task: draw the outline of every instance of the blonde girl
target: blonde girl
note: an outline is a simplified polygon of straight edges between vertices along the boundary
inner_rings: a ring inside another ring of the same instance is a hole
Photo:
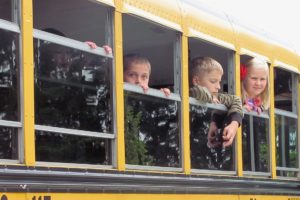
[[[265,110],[269,108],[269,71],[268,64],[264,60],[257,58],[253,58],[244,65],[241,65],[241,73],[242,89],[242,93],[243,107],[245,107],[247,111],[254,111],[259,114]]]

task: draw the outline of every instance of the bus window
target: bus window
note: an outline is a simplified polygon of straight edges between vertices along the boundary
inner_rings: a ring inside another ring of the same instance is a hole
[[[20,121],[20,112],[18,96],[19,86],[18,68],[19,58],[18,54],[19,50],[19,34],[6,30],[0,29],[0,71],[0,91],[1,95],[0,110],[0,120],[5,120]]]
[[[259,172],[261,174],[268,174],[270,170],[270,164],[269,157],[270,159],[269,146],[269,119],[268,110],[266,109],[261,113],[254,109],[249,110],[245,109],[245,101],[251,101],[247,99],[246,82],[246,76],[250,67],[251,63],[258,65],[257,63],[262,64],[263,67],[269,67],[269,64],[263,60],[259,58],[254,58],[248,55],[241,55],[240,59],[241,65],[241,80],[242,95],[244,111],[244,116],[242,124],[242,144],[243,166],[243,170],[245,173],[254,174]],[[262,105],[257,105],[258,107]],[[254,59],[258,59],[257,61]],[[269,73],[269,71],[266,72]],[[265,87],[268,88],[268,86]]]
[[[275,92],[275,116],[276,152],[276,167],[278,176],[289,177],[298,177],[299,167],[298,141],[299,141],[297,132],[298,128],[297,100],[298,92],[297,84],[298,82],[298,75],[280,68],[274,68],[275,78],[274,82],[275,88],[274,87]]]
[[[64,0],[45,0],[41,1],[37,0],[33,0],[34,24],[35,29],[43,30],[48,28],[52,28],[58,30],[68,37],[74,39],[81,41],[92,41],[100,46],[107,43],[105,36],[109,31],[106,26],[107,22],[106,22],[109,9],[104,6],[95,0],[91,1],[79,0],[74,0],[70,1]]]
[[[276,87],[274,88],[275,96],[275,108],[292,112],[293,111],[292,104],[292,79],[292,73],[289,72],[282,69],[276,68],[275,67],[274,74],[275,77],[274,84]]]
[[[13,0],[2,0],[0,3],[0,19],[3,19],[8,21],[12,21],[12,6]]]
[[[294,118],[281,115],[277,114],[275,119],[276,141],[276,162],[277,176],[292,177],[297,177],[299,171],[298,160],[299,155],[297,150],[298,148],[297,122],[298,120]]]
[[[124,73],[125,119],[126,163],[128,167],[135,165],[158,167],[181,167],[181,155],[179,117],[180,113],[179,78],[180,63],[176,62],[176,58],[180,55],[178,46],[180,39],[178,34],[174,31],[154,23],[129,15],[123,15],[123,34],[125,62],[124,63]],[[136,72],[143,68],[143,72],[149,79],[149,83],[143,81],[149,88],[146,93],[142,90],[139,83],[131,81],[130,77],[129,70]],[[173,93],[167,97],[162,91],[157,89],[166,88]],[[134,67],[135,63],[139,63],[137,71]],[[127,59],[132,56],[133,59],[127,62]]]
[[[46,130],[52,131],[58,128],[71,129],[76,136],[74,129],[84,131],[88,134],[92,132],[95,136],[99,133],[104,133],[112,134],[111,110],[110,101],[111,103],[110,88],[110,63],[108,59],[95,54],[88,53],[81,50],[68,47],[46,41],[35,39],[35,124],[50,127]],[[41,131],[37,131],[36,143],[37,147],[37,158],[47,159],[48,158],[45,154],[45,150],[40,146],[48,135]],[[65,148],[55,148],[49,144],[47,150],[54,154],[59,149],[63,151]],[[58,136],[70,141],[73,140],[77,141],[80,137],[61,136],[61,134]],[[91,138],[87,138],[85,142],[97,142]],[[63,146],[68,141],[61,141]],[[97,148],[91,144],[90,147]],[[57,129],[60,131],[64,132],[64,130]],[[57,138],[54,134],[53,139]],[[76,162],[81,160],[72,160]],[[109,149],[104,150],[109,152]],[[87,161],[83,159],[82,162]]]
[[[18,159],[18,132],[17,128],[8,127],[0,126],[0,159]]]
[[[227,125],[225,118],[227,110],[223,105],[202,104],[207,102],[200,102],[194,98],[190,98],[190,127],[191,135],[190,133],[191,165],[192,169],[197,170],[210,170],[235,171],[234,145],[230,145],[229,147],[223,147],[222,134],[224,127]],[[199,39],[189,38],[189,71],[190,75],[189,80],[191,89],[195,84],[197,85],[204,86],[202,80],[195,80],[196,67],[191,66],[206,62],[213,63],[220,63],[218,70],[217,70],[221,80],[218,92],[221,93],[234,93],[234,81],[231,82],[228,80],[233,79],[233,51]],[[217,129],[215,132],[215,140],[212,142],[209,135],[209,131],[212,127],[211,126],[212,119],[216,119],[215,116],[221,116],[223,120],[217,120]],[[211,92],[209,88],[206,88]]]
[[[110,149],[110,143],[111,143],[108,139],[96,138],[81,136],[62,134],[48,132],[42,131],[37,131],[36,138],[38,142],[36,149],[36,160],[41,161],[51,162],[70,163],[98,164],[105,165],[111,164],[111,159],[110,152],[107,150]]]
[[[21,127],[20,120],[20,101],[19,97],[20,95],[19,58],[19,34],[8,30],[0,29],[0,97],[0,121],[2,126],[0,128],[0,159],[18,159],[18,131],[17,127]]]
[[[269,129],[269,119],[245,114],[243,121],[242,128],[242,132],[243,164],[243,170],[249,172],[253,171],[254,172],[268,172],[270,164],[269,161],[269,135],[268,137]]]
[[[113,101],[111,84],[112,80],[112,62],[111,55],[105,54],[104,50],[99,48],[91,49],[83,41],[92,41],[100,45],[107,43],[111,44],[112,34],[112,21],[109,17],[111,10],[98,2],[81,0],[69,1],[65,0],[61,1],[55,0],[38,1],[33,0],[34,22],[34,52],[35,74],[35,105],[36,157],[38,161],[69,163],[112,165],[112,142],[114,137],[112,114]]]

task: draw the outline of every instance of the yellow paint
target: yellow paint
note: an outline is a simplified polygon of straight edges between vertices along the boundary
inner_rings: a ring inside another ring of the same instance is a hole
[[[139,199],[148,200],[197,200],[201,199],[210,200],[221,200],[219,199],[226,200],[300,200],[300,196],[281,196],[275,195],[277,196],[265,195],[234,195],[228,194],[224,195],[220,194],[219,195],[203,194],[115,194],[93,193],[0,193],[0,198],[6,196],[8,200],[43,200],[47,199],[52,200],[97,200],[101,199],[110,200],[141,200]]]
[[[241,126],[238,130],[236,137],[236,149],[237,167],[237,175],[240,177],[244,176],[243,175],[243,165],[242,146],[242,133]],[[235,92],[237,96],[241,97],[241,82],[239,81],[240,79],[240,56],[237,52],[234,57],[235,59],[235,80],[239,80],[234,82],[236,83],[235,87]]]
[[[22,28],[21,32],[22,38],[22,54],[23,52],[22,59],[22,78],[23,82],[22,86],[23,94],[23,116],[24,146],[24,160],[25,164],[30,166],[35,164],[35,148],[34,115],[34,77],[33,44],[33,30],[32,7],[32,1],[22,1],[22,7],[21,11],[22,17]]]
[[[275,112],[274,105],[275,107],[274,98],[274,63],[271,63],[270,70],[269,85],[270,83],[270,106],[269,110],[270,122],[270,149],[269,147],[270,153],[270,158],[271,176],[274,180],[276,177],[276,143],[275,124]]]
[[[189,88],[188,63],[188,38],[184,35],[182,38],[182,90],[182,105],[183,105],[182,109],[183,113],[182,115],[182,119],[183,129],[182,127],[183,133],[183,145],[184,149],[183,154],[183,169],[185,174],[190,174],[191,169],[190,156],[190,130],[189,123],[190,125],[189,110],[189,96],[188,89],[184,88]]]
[[[122,15],[120,12],[116,11],[114,13],[115,20],[114,27],[115,36],[114,40],[115,64],[115,78],[116,86],[115,84],[116,92],[116,113],[118,113],[116,117],[117,131],[116,129],[117,137],[116,135],[117,161],[117,169],[121,171],[125,170],[125,146],[124,141],[125,143],[124,136],[124,102],[123,79],[123,51],[122,28]],[[121,6],[121,3],[116,5]]]
[[[175,3],[175,1],[173,0],[156,1],[150,0],[142,0],[144,1],[136,0],[123,0],[124,3],[123,8],[123,12],[125,13],[129,13],[140,16],[163,25],[180,31],[181,29],[181,12],[179,4]]]
[[[298,165],[300,168],[300,161],[299,157],[300,151],[300,128],[299,124],[300,126],[300,116],[299,118],[300,112],[300,107],[298,103],[298,136],[297,134],[298,140],[298,144],[297,146],[298,150],[297,148],[298,156]],[[298,76],[298,85],[297,83],[298,89],[298,95],[297,97],[299,103],[300,95],[300,76]],[[298,173],[298,180],[300,180],[300,173]]]
[[[114,4],[113,0],[95,0],[97,1],[110,6],[114,6]]]

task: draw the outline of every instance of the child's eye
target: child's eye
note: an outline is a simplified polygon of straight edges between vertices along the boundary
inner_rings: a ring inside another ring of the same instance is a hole
[[[148,76],[147,75],[143,75],[142,78],[144,80],[148,79]]]

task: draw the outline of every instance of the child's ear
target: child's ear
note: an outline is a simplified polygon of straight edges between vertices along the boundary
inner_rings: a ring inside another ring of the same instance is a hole
[[[195,86],[199,84],[199,77],[197,76],[193,76],[192,78],[192,82],[193,86]]]

